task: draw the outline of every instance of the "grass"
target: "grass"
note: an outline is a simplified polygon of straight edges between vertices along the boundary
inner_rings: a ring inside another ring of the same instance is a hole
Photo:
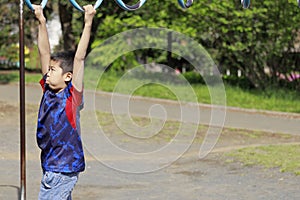
[[[0,73],[0,83],[2,84],[6,84],[15,82],[19,82],[19,72],[17,71],[6,71],[2,73],[1,74],[1,70]],[[25,82],[28,83],[38,83],[41,78],[42,78],[41,74],[35,73],[26,73],[25,76]]]
[[[227,162],[241,162],[246,166],[251,166],[258,165],[273,169],[278,169],[282,172],[289,172],[300,176],[300,145],[292,143],[291,142],[299,141],[299,137],[295,137],[291,135],[243,130],[230,128],[224,128],[218,143],[222,146],[224,145],[232,147],[242,145],[248,145],[252,147],[241,148],[237,150],[233,150],[225,154]],[[129,143],[133,142],[135,144],[140,141],[145,142],[144,138],[148,142],[159,142],[160,144],[169,142],[175,137],[182,123],[173,121],[166,121],[161,128],[157,131],[152,130],[151,133],[155,132],[155,134],[149,136],[149,132],[147,132],[147,126],[155,122],[146,117],[132,117],[129,122],[123,115],[112,115],[111,113],[97,112],[98,121],[101,128],[104,132],[112,135],[117,135],[119,140],[123,143]],[[207,126],[199,125],[201,126],[191,125],[193,130],[197,130],[197,134],[193,141],[195,143],[200,145],[203,141],[203,138],[207,130]],[[134,129],[129,134],[139,133],[133,137],[126,135],[124,128],[125,125],[127,130],[131,128],[133,123],[140,127],[138,130]],[[251,146],[267,140],[269,143],[262,146],[255,147]],[[123,122],[121,126],[114,121],[118,118]],[[192,133],[188,131],[182,134],[190,139],[189,134]],[[273,142],[281,142],[286,144],[269,145]],[[138,141],[135,137],[140,138]]]
[[[165,77],[158,74],[141,76],[137,78],[133,76],[122,77],[120,74],[114,73],[107,73],[103,74],[98,70],[91,68],[87,68],[85,71],[85,79],[84,81],[86,89],[95,89],[108,92],[113,92],[113,91],[121,93],[149,97],[202,103],[209,104],[212,102],[211,96],[209,88],[204,85],[198,84],[189,85],[176,83],[176,79],[180,79],[174,75],[173,80],[170,81],[170,77]],[[222,102],[219,104],[223,105],[222,98],[226,99],[227,106],[254,109],[276,111],[296,113],[300,113],[300,97],[299,92],[280,89],[268,90],[266,94],[256,90],[244,90],[238,87],[227,85],[225,85],[226,96],[221,91],[220,95],[217,92],[213,97],[222,97],[213,102]],[[0,83],[18,82],[18,71],[13,71],[8,73],[0,73]],[[38,82],[41,78],[40,74],[27,73],[25,77],[27,83]],[[216,88],[211,87],[213,92],[218,91]]]
[[[288,90],[282,89],[270,89],[267,91],[268,95],[259,91],[255,90],[250,91],[244,90],[240,88],[227,85],[226,86],[227,101],[229,106],[237,107],[241,107],[245,108],[267,110],[279,111],[295,113],[300,113],[300,97],[299,92],[295,91]]]
[[[244,90],[238,87],[227,85],[225,85],[226,101],[227,106],[264,110],[277,111],[295,113],[300,113],[300,97],[299,92],[290,90],[280,89],[270,89],[265,93],[255,90]],[[211,95],[207,86],[199,84],[192,84],[191,87],[185,86],[178,84],[147,84],[147,80],[128,79],[122,79],[122,87],[118,86],[119,91],[117,92],[142,96],[159,98],[175,100],[179,99],[184,101],[205,103],[210,105],[211,101]],[[108,73],[95,78],[95,74],[101,75],[100,73],[90,69],[85,73],[85,84],[86,88],[96,88],[103,91],[110,92],[114,91],[115,87],[121,76],[117,74]],[[135,88],[133,93],[129,88]],[[136,88],[135,87],[136,85],[141,86]]]
[[[278,168],[282,172],[290,172],[296,175],[300,175],[300,145],[267,145],[269,146],[254,147],[250,147],[237,150],[231,152],[226,155],[232,157],[236,160],[241,161],[244,165],[248,166],[257,165],[261,165],[268,168]]]

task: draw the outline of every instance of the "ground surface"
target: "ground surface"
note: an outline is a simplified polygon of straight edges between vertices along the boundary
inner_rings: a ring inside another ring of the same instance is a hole
[[[225,154],[230,150],[247,146],[287,143],[300,143],[300,136],[281,134],[259,131],[255,132],[228,128],[224,129],[213,151],[201,160],[198,155],[200,146],[206,131],[205,126],[197,130],[196,136],[183,154],[178,153],[177,147],[185,146],[191,139],[183,137],[176,147],[160,154],[157,160],[157,154],[148,157],[147,152],[154,152],[166,146],[175,135],[168,134],[179,128],[176,123],[168,125],[168,129],[164,130],[169,136],[161,135],[153,139],[142,139],[138,140],[134,137],[127,137],[118,132],[118,127],[112,121],[108,113],[98,113],[103,124],[93,125],[92,118],[95,113],[87,109],[82,114],[82,126],[84,137],[87,167],[85,172],[81,176],[73,194],[73,199],[154,199],[204,199],[208,200],[239,199],[300,199],[299,185],[300,177],[289,173],[280,173],[278,169],[266,169],[260,166],[246,166],[238,162],[228,162],[229,158]],[[0,199],[17,199],[19,183],[19,112],[18,103],[13,100],[0,100],[0,125],[1,129],[0,148],[0,168],[1,172],[0,183]],[[38,104],[27,104],[26,116],[27,166],[27,199],[37,199],[41,174],[39,159],[39,151],[36,145],[35,134],[36,116]],[[125,154],[114,154],[115,149],[111,146],[102,149],[104,155],[96,155],[102,147],[106,147],[105,141],[96,140],[95,130],[100,127],[105,132],[105,136],[116,145],[125,150],[141,153],[145,153],[144,157],[132,157]],[[131,173],[137,171],[143,169],[141,173]],[[146,123],[143,120],[136,123]]]

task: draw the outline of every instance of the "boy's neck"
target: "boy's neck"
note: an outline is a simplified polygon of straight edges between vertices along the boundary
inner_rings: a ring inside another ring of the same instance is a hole
[[[57,94],[61,92],[67,87],[67,82],[64,87],[60,88],[54,89],[50,87],[50,89],[53,93]]]

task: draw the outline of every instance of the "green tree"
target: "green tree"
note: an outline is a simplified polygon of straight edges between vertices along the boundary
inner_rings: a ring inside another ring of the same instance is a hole
[[[199,34],[195,36],[207,49],[211,54],[220,67],[221,72],[229,69],[232,71],[242,70],[245,76],[257,87],[262,89],[272,85],[280,85],[280,81],[277,75],[279,73],[286,73],[294,71],[299,71],[299,67],[296,66],[297,56],[286,56],[296,52],[295,44],[299,43],[299,21],[297,17],[299,13],[299,9],[294,1],[288,1],[280,0],[274,1],[266,0],[262,2],[253,2],[249,9],[242,9],[238,1],[200,1],[195,7],[199,6],[200,14],[195,13],[189,22],[192,27],[198,20],[200,24]]]
[[[118,7],[114,1],[104,1],[98,10],[92,29],[93,33],[91,38],[89,51],[100,44],[107,38],[126,30],[142,27],[157,27],[168,28],[186,35],[198,41],[210,53],[222,72],[228,69],[233,72],[241,70],[244,76],[250,80],[254,86],[262,89],[272,85],[279,86],[284,85],[295,88],[299,87],[299,81],[292,86],[291,83],[281,78],[295,72],[299,72],[299,33],[300,21],[298,20],[299,10],[294,0],[266,0],[262,2],[252,1],[249,9],[242,9],[240,2],[235,0],[217,1],[206,0],[194,2],[193,6],[186,10],[181,9],[176,0],[167,0],[163,1],[147,1],[141,9],[133,12],[127,12]],[[48,2],[45,12],[48,19],[51,19],[51,14],[54,10],[60,17],[63,34],[61,45],[56,49],[75,49],[81,32],[83,23],[83,13],[76,11],[69,2],[60,0],[53,0]],[[18,18],[19,0],[3,0],[0,6],[1,36],[0,35],[1,55],[9,53],[3,48],[18,43]],[[185,60],[176,55],[151,49],[145,49],[122,56],[113,67],[119,70],[123,70],[132,63],[147,63],[153,60],[173,66],[185,66],[189,71],[193,68]],[[29,9],[25,8],[25,44],[29,47],[33,46],[36,36],[36,21]],[[83,4],[95,1],[79,1]],[[172,43],[172,34],[169,39]]]

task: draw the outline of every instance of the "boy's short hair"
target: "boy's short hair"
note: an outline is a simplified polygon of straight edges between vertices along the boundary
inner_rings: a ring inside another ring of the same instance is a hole
[[[63,74],[69,72],[73,73],[73,65],[75,54],[75,52],[73,51],[64,51],[62,52],[58,52],[51,55],[51,60],[56,61],[60,63],[60,67],[62,68],[63,72]]]

